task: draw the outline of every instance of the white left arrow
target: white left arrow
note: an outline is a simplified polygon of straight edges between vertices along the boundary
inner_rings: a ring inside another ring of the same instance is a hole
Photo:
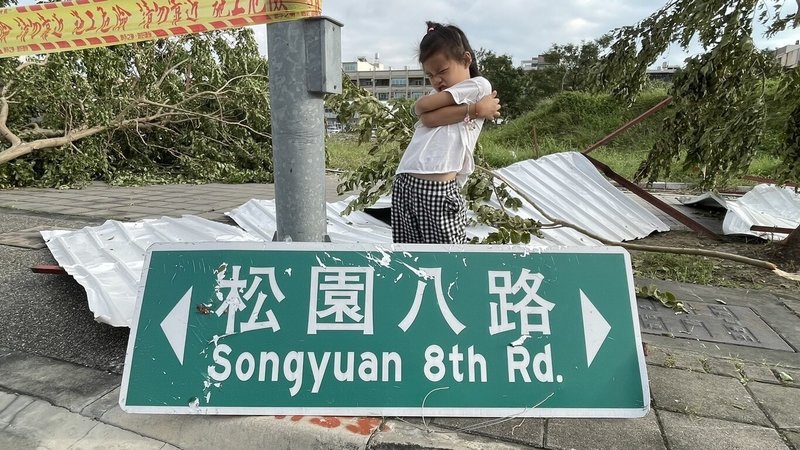
[[[190,313],[191,298],[193,287],[190,287],[180,300],[170,312],[163,320],[160,325],[168,341],[179,361],[183,365],[184,356],[188,325],[189,311]]]
[[[580,290],[581,304],[584,332],[587,362],[587,367],[590,367],[596,355],[606,339],[611,329],[611,327],[582,290]]]

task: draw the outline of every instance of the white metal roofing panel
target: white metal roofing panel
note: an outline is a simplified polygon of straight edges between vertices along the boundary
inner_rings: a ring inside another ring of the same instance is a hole
[[[126,223],[110,220],[97,227],[87,227],[74,231],[61,230],[41,231],[42,236],[57,262],[80,284],[85,288],[90,309],[95,315],[95,320],[115,326],[130,326],[133,315],[146,249],[154,243],[172,242],[243,241],[259,241],[255,237],[238,228],[194,216],[184,216],[180,218],[145,219],[134,223]]]
[[[328,235],[333,243],[392,243],[392,234],[389,225],[362,211],[356,211],[346,216],[341,216],[341,212],[345,209],[351,199],[327,204]],[[265,240],[271,240],[274,236],[276,215],[274,200],[252,200],[226,214],[248,232]],[[569,246],[595,246],[601,244],[571,229],[559,228],[543,230],[544,238],[533,238],[531,245],[542,247]],[[483,225],[470,225],[466,229],[468,240],[474,237],[483,238],[496,229]],[[378,205],[390,205],[390,198],[386,197],[379,200]]]
[[[707,192],[705,193],[691,197],[679,197],[678,200],[683,204],[688,206],[703,207],[711,209],[728,209],[728,200],[717,192]]]
[[[327,208],[328,232],[332,242],[352,242],[375,243],[392,243],[392,232],[390,227],[384,222],[363,211],[354,211],[346,216],[341,215],[349,203],[350,198],[348,200],[327,204]]]
[[[536,201],[537,205],[551,216],[582,227],[606,239],[619,242],[643,238],[655,231],[669,231],[669,227],[656,216],[612,185],[580,152],[564,152],[545,156],[535,160],[522,161],[495,171]],[[545,224],[549,222],[524,201],[523,214],[536,219]]]
[[[800,196],[791,188],[781,188],[767,184],[760,184],[744,195],[737,201],[731,201],[727,202],[728,211],[723,222],[723,232],[727,235],[733,234],[750,235],[773,240],[784,240],[788,235],[783,233],[759,232],[749,230],[754,225],[794,229],[800,226]]]
[[[608,240],[621,241],[643,238],[655,231],[668,231],[669,227],[649,211],[616,188],[580,153],[572,152],[549,155],[535,160],[524,161],[496,171],[532,199],[550,215],[585,228]],[[328,234],[333,242],[348,243],[391,243],[391,230],[389,226],[366,213],[357,211],[345,217],[340,215],[351,199],[327,205]],[[276,221],[274,200],[252,200],[227,214],[248,232],[267,240],[271,240],[276,228]],[[569,228],[542,229],[544,238],[533,238],[532,244],[538,246],[574,246],[601,245],[597,241]],[[524,200],[523,207],[513,213],[526,218],[532,218],[546,224],[551,223]],[[486,226],[468,226],[467,231],[468,238],[476,237],[483,238],[494,229]],[[383,197],[372,208],[390,207],[390,197]],[[497,202],[493,200],[489,203],[497,207]]]
[[[332,242],[343,243],[392,243],[391,230],[388,225],[364,212],[356,211],[345,217],[341,217],[341,213],[346,207],[348,202],[339,202],[326,204],[327,232]],[[265,240],[272,240],[277,229],[275,201],[251,199],[241,206],[227,213],[236,223],[248,232]]]

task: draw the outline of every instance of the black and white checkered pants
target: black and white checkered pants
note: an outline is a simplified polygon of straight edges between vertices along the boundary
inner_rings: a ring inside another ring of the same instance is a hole
[[[445,243],[461,244],[466,242],[466,205],[458,184],[455,180],[446,182],[421,179],[406,173],[396,174],[392,190],[392,199],[391,218],[394,243]]]

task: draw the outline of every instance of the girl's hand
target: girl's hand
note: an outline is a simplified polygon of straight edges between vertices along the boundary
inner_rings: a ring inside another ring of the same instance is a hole
[[[476,118],[482,118],[492,120],[500,117],[500,113],[501,105],[496,91],[492,91],[492,93],[483,97],[475,105],[475,110]]]

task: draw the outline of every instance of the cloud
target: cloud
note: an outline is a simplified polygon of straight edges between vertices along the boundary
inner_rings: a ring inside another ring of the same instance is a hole
[[[544,52],[553,44],[578,43],[583,40],[595,39],[616,28],[637,23],[665,5],[663,0],[562,0],[555,2],[544,0],[408,0],[404,1],[346,0],[325,0],[322,13],[344,23],[342,34],[342,58],[346,61],[362,56],[372,59],[377,52],[384,65],[396,68],[419,66],[416,59],[417,46],[425,31],[425,20],[431,20],[459,25],[465,32],[474,48],[488,48],[498,54],[509,54],[516,64]],[[755,43],[762,48],[774,48],[793,43],[800,38],[800,29],[780,34],[770,41],[757,34]],[[689,54],[674,46],[661,60],[674,64],[680,63]],[[257,36],[265,51],[266,32],[263,26],[257,28]],[[699,52],[700,48],[691,48],[690,53]]]

